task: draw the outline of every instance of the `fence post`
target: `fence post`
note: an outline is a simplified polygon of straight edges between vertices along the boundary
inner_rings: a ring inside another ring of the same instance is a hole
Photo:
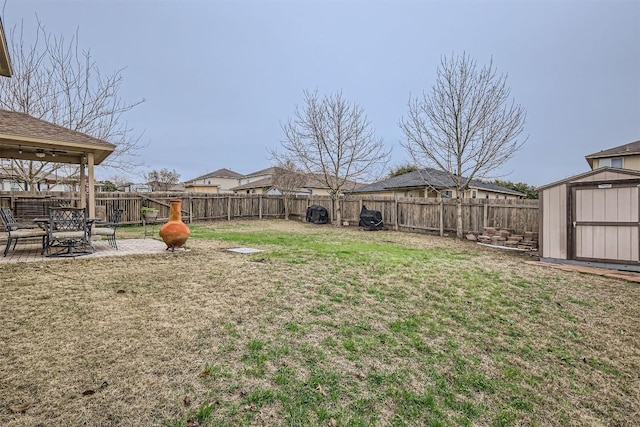
[[[440,206],[439,225],[439,230],[440,236],[444,236],[444,199],[440,198]]]
[[[486,198],[485,201],[483,203],[483,228],[482,232],[484,232],[484,228],[489,226],[488,223],[488,201]]]
[[[262,195],[259,195],[259,219],[262,220],[262,204],[263,202]]]
[[[394,227],[395,231],[398,231],[399,227],[399,219],[398,221],[399,213],[399,207],[397,195],[396,195],[394,199],[394,206],[395,210],[394,215],[395,216],[394,221]]]
[[[191,195],[189,195],[189,223],[192,223],[193,221],[193,200]]]
[[[227,214],[227,218],[229,222],[231,219],[231,195],[228,196],[227,207],[228,212]]]

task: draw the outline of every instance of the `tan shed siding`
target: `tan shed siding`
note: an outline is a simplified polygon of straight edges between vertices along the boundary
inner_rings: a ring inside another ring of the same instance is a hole
[[[628,179],[631,177],[626,174],[613,171],[604,171],[599,173],[598,173],[577,180],[571,181],[572,183],[583,182],[605,181],[610,180],[612,181],[617,180],[621,180]]]
[[[567,259],[567,252],[566,207],[567,197],[566,193],[567,189],[566,184],[554,186],[543,191],[543,228],[544,232],[542,246],[542,256],[549,258]]]
[[[576,231],[576,258],[582,258],[608,260],[631,261],[638,261],[638,227],[621,227],[592,226],[588,227],[579,227]]]
[[[638,261],[638,226],[630,226],[612,225],[618,222],[638,222],[638,188],[634,187],[628,187],[603,189],[597,188],[577,189],[575,198],[576,210],[576,222],[613,223],[609,226],[591,225],[579,225],[575,230],[576,242],[575,249],[577,258],[623,261]]]

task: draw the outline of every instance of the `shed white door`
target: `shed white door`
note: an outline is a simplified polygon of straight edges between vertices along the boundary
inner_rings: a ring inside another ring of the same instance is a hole
[[[639,262],[639,189],[637,185],[620,187],[602,183],[600,186],[583,188],[577,187],[573,189],[573,227],[574,259],[621,262]]]

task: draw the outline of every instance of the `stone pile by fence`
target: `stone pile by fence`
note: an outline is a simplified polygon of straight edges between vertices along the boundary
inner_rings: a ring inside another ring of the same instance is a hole
[[[537,250],[538,246],[538,232],[533,232],[527,231],[522,234],[514,234],[512,229],[495,227],[483,227],[483,234],[476,236],[474,236],[479,243],[487,244],[530,251]]]

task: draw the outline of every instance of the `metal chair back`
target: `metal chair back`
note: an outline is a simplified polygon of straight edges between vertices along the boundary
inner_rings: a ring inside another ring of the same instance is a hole
[[[87,227],[85,209],[81,208],[75,208],[64,207],[60,208],[50,208],[50,228],[51,232],[72,231],[85,231]]]
[[[19,228],[18,222],[16,221],[11,208],[6,207],[2,207],[0,210],[0,214],[2,221],[4,227],[6,231],[11,231],[15,230]]]

